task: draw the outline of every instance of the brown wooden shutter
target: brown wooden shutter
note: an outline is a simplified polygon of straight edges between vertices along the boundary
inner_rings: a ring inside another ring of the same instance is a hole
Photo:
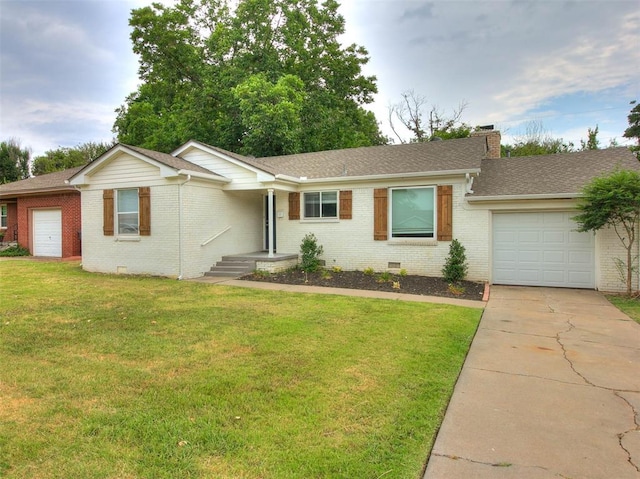
[[[438,197],[437,240],[442,241],[452,241],[452,227],[453,192],[453,187],[450,185],[440,185],[438,188]]]
[[[387,240],[388,230],[388,222],[387,218],[388,212],[388,191],[385,187],[381,189],[374,189],[374,240],[378,241],[381,240]]]
[[[300,220],[300,193],[296,192],[289,192],[289,220]]]
[[[352,219],[352,190],[347,190],[345,191],[340,191],[339,196],[340,194],[340,211],[339,215],[340,219],[348,220],[346,219]]]
[[[141,187],[138,192],[139,198],[139,232],[140,236],[151,236],[151,226],[150,193],[150,187]]]
[[[114,236],[114,189],[103,190],[103,234],[106,236]]]

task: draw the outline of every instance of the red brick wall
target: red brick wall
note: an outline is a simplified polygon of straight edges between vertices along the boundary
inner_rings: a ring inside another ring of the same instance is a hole
[[[17,207],[16,203],[4,203],[7,207],[7,228],[3,231],[5,232],[4,239],[5,242],[10,242],[14,241],[14,233],[17,229]]]
[[[30,236],[32,232],[31,223],[32,217],[31,212],[33,209],[48,208],[57,208],[61,209],[62,217],[62,257],[81,256],[81,201],[79,192],[67,192],[69,193],[54,194],[46,196],[38,196],[18,198],[17,203],[18,231],[18,243],[33,252],[33,244]]]

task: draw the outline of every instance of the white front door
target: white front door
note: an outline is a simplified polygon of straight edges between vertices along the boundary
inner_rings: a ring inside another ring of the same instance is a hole
[[[571,218],[577,212],[528,212],[524,213],[494,213],[492,218],[493,228],[493,256],[492,283],[499,284],[584,288],[591,289],[595,288],[595,241],[593,233],[581,233],[577,231],[577,226]]]
[[[62,215],[60,209],[49,209],[45,210],[33,210],[32,214],[33,228],[33,256],[58,257],[62,257]]]

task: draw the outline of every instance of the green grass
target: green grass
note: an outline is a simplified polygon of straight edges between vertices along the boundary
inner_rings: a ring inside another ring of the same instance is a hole
[[[443,305],[263,291],[154,278],[100,275],[83,272],[77,264],[3,260],[0,273],[0,477],[13,478],[379,478],[418,478],[429,452],[480,316],[481,310]]]
[[[607,295],[607,299],[614,305],[631,318],[639,323],[640,323],[640,300],[637,298],[629,298],[625,296],[619,295]]]

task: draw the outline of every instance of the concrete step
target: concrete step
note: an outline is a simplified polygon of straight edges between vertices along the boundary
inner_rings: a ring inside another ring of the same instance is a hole
[[[227,259],[223,258],[222,261],[218,261],[208,272],[205,272],[205,276],[218,276],[239,277],[255,271],[256,265],[255,261],[250,261],[244,260],[240,261]]]

